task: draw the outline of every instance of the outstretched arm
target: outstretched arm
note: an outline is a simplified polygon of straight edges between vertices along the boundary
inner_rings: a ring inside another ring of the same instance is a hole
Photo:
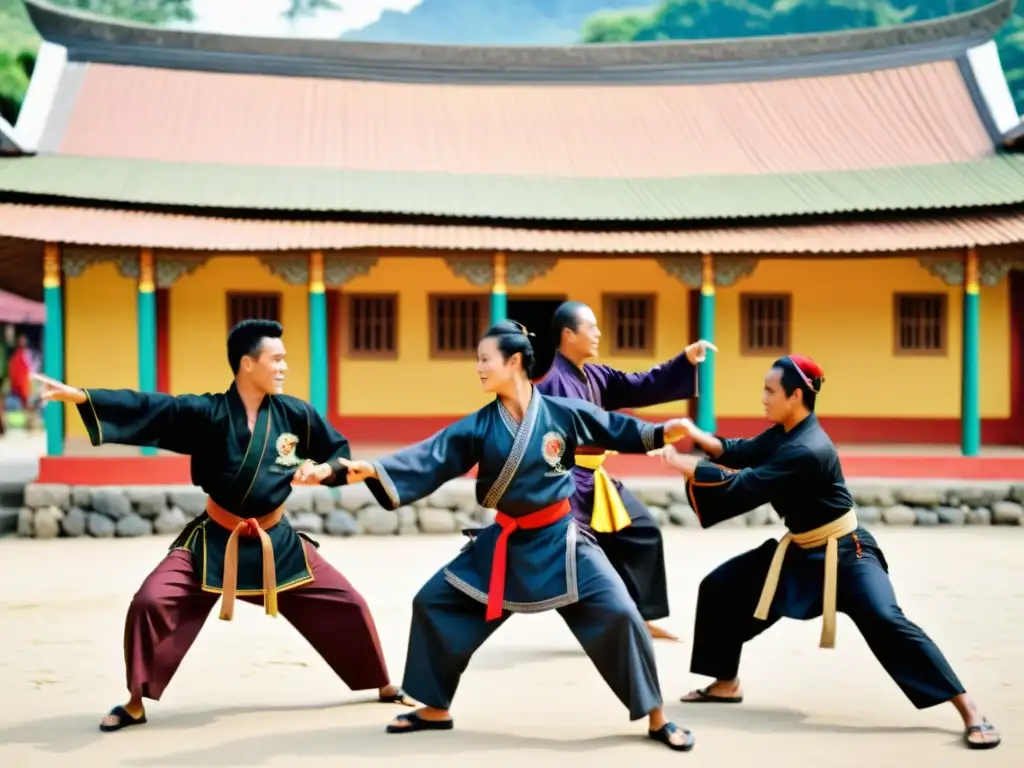
[[[33,377],[43,385],[41,400],[72,404],[76,406],[94,446],[110,443],[157,448],[190,455],[195,447],[203,442],[211,412],[209,399],[199,395],[172,396],[167,394],[142,392],[126,389],[79,389],[38,374]]]
[[[741,469],[757,466],[766,462],[771,454],[771,449],[774,443],[773,436],[776,428],[769,428],[753,438],[722,438],[700,429],[689,420],[684,420],[689,434],[695,444],[717,463],[728,468]]]
[[[601,392],[602,406],[609,410],[640,408],[691,398],[697,395],[697,365],[706,358],[707,350],[717,349],[710,342],[700,341],[690,345],[679,355],[646,371],[629,373],[600,364],[586,364],[586,369]]]
[[[663,424],[656,424],[631,416],[608,411],[585,401],[560,399],[561,403],[572,410],[577,445],[598,445],[606,449],[626,453],[646,453],[663,447],[666,442],[672,443],[686,434],[680,420],[672,420]]]
[[[479,461],[480,445],[476,437],[476,414],[472,414],[421,442],[390,455],[371,462],[342,459],[337,460],[347,471],[348,484],[364,481],[375,498],[384,508],[392,510],[412,503],[430,494],[446,482],[468,473]]]
[[[706,528],[754,509],[770,501],[772,496],[787,485],[803,477],[817,465],[813,455],[802,451],[778,457],[762,465],[736,470],[697,457],[679,454],[669,448],[663,454],[664,461],[680,471],[686,479],[687,497],[702,526]]]

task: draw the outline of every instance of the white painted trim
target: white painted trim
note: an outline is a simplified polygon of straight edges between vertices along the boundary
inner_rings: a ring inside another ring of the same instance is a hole
[[[967,58],[992,120],[1000,134],[1004,135],[1021,124],[1021,117],[1017,112],[1011,92],[1008,85],[995,42],[990,41],[967,51]]]
[[[21,148],[26,152],[35,152],[41,139],[51,113],[56,94],[67,63],[67,50],[62,46],[44,40],[40,47],[32,77],[14,130]]]
[[[22,148],[21,144],[18,139],[15,129],[7,120],[0,115],[0,149],[6,149],[7,145],[11,145],[16,151],[21,152]]]

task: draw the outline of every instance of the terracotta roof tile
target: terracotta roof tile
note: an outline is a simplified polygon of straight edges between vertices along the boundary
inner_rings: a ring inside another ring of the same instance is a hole
[[[876,253],[1006,245],[1024,242],[1024,212],[888,222],[866,222],[754,227],[710,228],[655,232],[596,232],[467,226],[298,221],[250,220],[53,206],[7,204],[0,204],[0,234],[32,241],[48,240],[82,245],[144,247],[205,251],[236,252],[376,248],[567,253],[719,253]]]
[[[471,85],[389,83],[305,77],[212,73],[89,63],[59,151],[66,154],[182,161],[465,174],[500,174],[593,177],[645,177],[732,174],[792,173],[964,161],[992,154],[993,146],[954,60],[863,73],[754,82],[674,85]]]

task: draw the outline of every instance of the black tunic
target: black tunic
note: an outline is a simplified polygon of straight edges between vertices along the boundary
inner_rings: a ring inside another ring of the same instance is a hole
[[[351,455],[348,440],[304,401],[285,395],[268,395],[262,401],[254,427],[250,432],[245,408],[234,384],[224,393],[176,396],[130,390],[86,389],[87,401],[77,407],[94,447],[106,443],[153,447],[190,456],[191,478],[217,504],[241,518],[260,518],[280,507],[291,493],[294,471],[306,458],[319,463]],[[190,549],[204,591],[222,592],[224,552],[230,532],[213,522],[205,513],[187,526],[172,546]],[[314,578],[298,535],[284,518],[266,532],[273,543],[278,590],[287,589],[311,582]],[[258,538],[242,537],[239,542],[238,595],[263,595],[262,554]],[[346,472],[338,472],[324,485],[343,485],[346,480]]]
[[[812,414],[788,432],[776,425],[752,439],[722,440],[725,451],[714,461],[702,460],[687,485],[688,495],[703,527],[710,526],[770,502],[793,534],[801,534],[829,524],[846,515],[854,505],[833,443]],[[737,678],[742,646],[783,617],[807,621],[822,615],[826,547],[803,548],[790,545],[785,554],[780,580],[764,621],[754,615],[778,542],[773,539],[720,565],[702,580],[698,596],[690,671],[725,681]],[[925,708],[946,701],[965,691],[942,653],[926,634],[903,614],[893,590],[884,554],[869,531],[860,526],[838,538],[837,610],[851,617],[880,663],[916,707]]]

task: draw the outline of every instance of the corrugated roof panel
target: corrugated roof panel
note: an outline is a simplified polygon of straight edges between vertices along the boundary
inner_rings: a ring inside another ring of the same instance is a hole
[[[468,85],[376,82],[267,75],[229,74],[89,63],[59,151],[64,154],[161,160],[412,172],[590,177],[640,177],[791,173],[966,161],[992,154],[994,148],[955,60],[850,74],[727,83],[667,85]]]
[[[156,248],[224,252],[284,251],[377,248],[601,254],[631,253],[668,254],[732,253],[797,254],[889,253],[1007,245],[1024,242],[1024,212],[885,222],[845,222],[776,226],[711,227],[657,232],[630,231],[604,232],[459,225],[388,224],[327,221],[291,221],[239,219],[56,206],[0,203],[0,243],[3,237],[87,245]]]
[[[559,221],[657,221],[796,216],[891,211],[916,211],[1024,204],[1024,157],[1008,155],[961,163],[798,174],[616,179],[424,174],[143,161],[112,158],[45,156],[0,160],[0,193],[54,197],[110,203],[264,211],[297,211]]]

